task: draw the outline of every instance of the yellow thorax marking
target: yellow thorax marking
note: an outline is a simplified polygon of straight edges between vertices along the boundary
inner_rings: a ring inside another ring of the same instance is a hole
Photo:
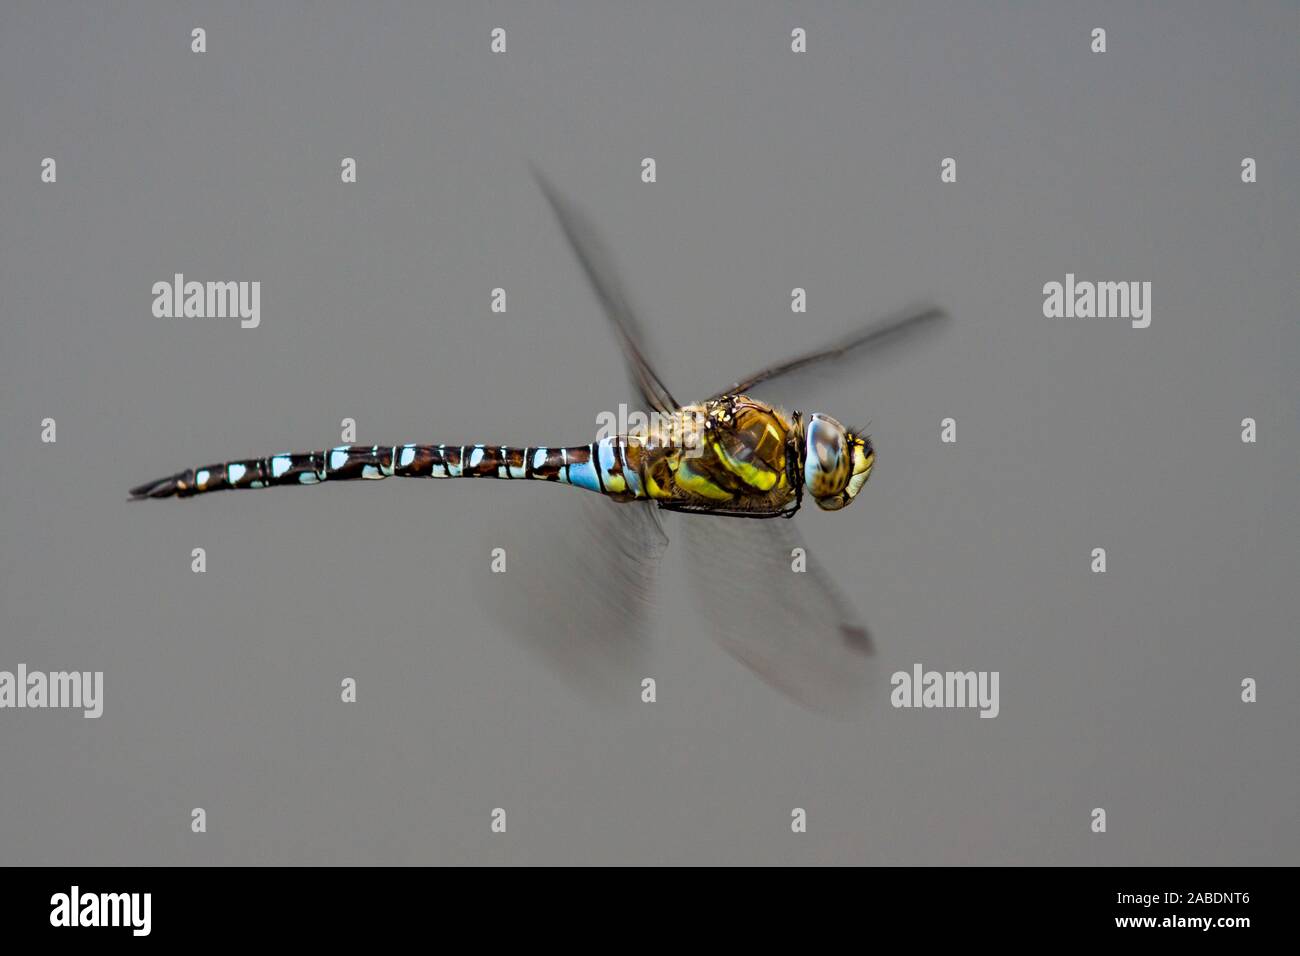
[[[695,472],[687,462],[681,462],[676,471],[676,480],[679,485],[692,493],[717,501],[732,501],[733,495],[719,487],[704,476]]]
[[[645,474],[645,482],[647,494],[650,498],[657,499],[667,499],[673,497],[662,488],[654,478],[651,468],[647,468]]]
[[[780,473],[772,469],[764,461],[748,462],[740,461],[730,454],[721,440],[716,437],[711,437],[710,446],[724,467],[751,487],[761,491],[770,491],[776,484]],[[772,431],[771,425],[767,425],[768,430]]]

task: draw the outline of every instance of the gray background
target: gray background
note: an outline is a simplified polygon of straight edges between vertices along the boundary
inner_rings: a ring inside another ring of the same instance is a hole
[[[59,4],[7,2],[0,11],[0,541],[0,668],[105,670],[106,714],[0,711],[0,861],[7,863],[1295,863],[1297,856],[1297,473],[1297,12],[1293,3],[1119,4]],[[856,508],[798,518],[810,545],[875,628],[886,672],[912,666],[1001,671],[1001,717],[875,706],[863,720],[834,721],[799,710],[717,649],[701,629],[677,565],[668,566],[655,633],[615,686],[597,688],[484,613],[490,548],[504,545],[523,566],[549,545],[539,522],[579,519],[578,492],[528,484],[397,481],[128,505],[130,485],[206,461],[336,445],[340,418],[356,417],[361,441],[581,443],[625,392],[616,347],[525,164],[534,159],[601,227],[679,396],[698,399],[747,372],[917,299],[941,302],[955,319],[927,343],[806,383],[797,403],[871,426],[881,464]],[[150,285],[179,271],[191,278],[263,281],[262,325],[152,317]],[[1153,282],[1153,324],[1043,318],[1041,287],[1065,277]],[[789,289],[808,288],[809,314],[790,315]],[[359,183],[339,183],[340,157],[358,158]],[[659,703],[639,703],[640,676],[658,679]],[[1108,548],[1110,573],[1089,573],[1090,549]],[[508,29],[509,53],[487,52],[492,27]],[[1240,679],[1259,679],[1259,703],[1240,703]],[[1109,53],[1089,52],[1091,27],[1108,29]],[[338,701],[343,676],[358,678],[359,703]],[[1241,157],[1258,159],[1260,182],[1240,183]],[[1092,807],[1108,809],[1109,833],[1089,833]],[[495,285],[508,288],[509,313],[488,312]],[[1239,441],[1244,416],[1259,419],[1259,444]],[[808,29],[810,52],[789,52],[792,27]],[[943,417],[958,418],[958,444],[939,443]],[[189,52],[191,27],[208,29],[208,53]],[[793,806],[808,808],[809,832],[789,832]],[[958,183],[938,182],[944,156],[958,158]],[[42,157],[58,159],[58,184],[40,183]],[[645,155],[658,159],[659,183],[638,181]],[[43,417],[58,419],[58,444],[39,442]],[[193,806],[207,808],[209,832],[189,832]],[[207,548],[209,572],[190,573],[192,547]],[[508,834],[488,830],[495,806],[509,810]]]

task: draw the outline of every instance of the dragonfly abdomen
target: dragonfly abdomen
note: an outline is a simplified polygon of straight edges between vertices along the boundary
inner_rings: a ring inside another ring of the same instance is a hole
[[[622,501],[642,497],[641,482],[635,466],[628,464],[626,440],[617,436],[586,445],[562,447],[530,446],[404,444],[393,446],[351,445],[304,453],[283,453],[266,457],[204,465],[131,489],[133,498],[189,497],[214,491],[317,484],[322,482],[400,477],[447,478],[474,477],[553,481],[575,485]]]

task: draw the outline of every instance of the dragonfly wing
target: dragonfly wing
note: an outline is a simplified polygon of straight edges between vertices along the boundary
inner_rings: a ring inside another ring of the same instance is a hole
[[[770,381],[821,362],[840,358],[856,350],[866,348],[874,349],[888,344],[900,342],[920,332],[938,325],[948,314],[936,307],[926,307],[906,310],[875,322],[840,342],[768,367],[734,383],[731,387],[713,398],[728,394],[744,394],[758,384]]]
[[[510,523],[506,533],[516,546],[509,549],[510,574],[481,576],[493,590],[489,601],[496,616],[525,644],[548,658],[562,677],[577,682],[588,696],[627,700],[626,688],[646,671],[643,663],[660,561],[668,542],[657,508],[648,501],[617,503],[590,494],[574,495],[571,507],[548,509]],[[642,330],[593,227],[536,169],[531,168],[605,314],[615,329],[638,398],[631,405],[668,414],[679,406],[645,356]]]
[[[680,407],[646,358],[641,327],[618,280],[610,258],[593,227],[573,205],[562,197],[534,166],[532,173],[551,207],[603,310],[617,331],[628,370],[642,398],[651,409],[663,413],[668,413]]]
[[[611,702],[626,700],[646,670],[647,643],[660,560],[668,540],[650,502],[615,503],[592,494],[561,494],[567,504],[522,513],[506,508],[492,534],[507,552],[507,573],[475,575],[479,602],[499,626],[589,699]]]
[[[703,611],[719,644],[763,679],[810,710],[846,714],[866,699],[877,673],[877,657],[869,635],[849,603],[807,549],[793,522],[780,519],[760,521],[694,515],[683,519],[686,559]],[[794,552],[801,547],[806,558],[806,571],[796,573]]]

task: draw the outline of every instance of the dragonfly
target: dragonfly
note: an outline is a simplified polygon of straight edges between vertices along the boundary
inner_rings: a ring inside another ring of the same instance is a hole
[[[578,446],[517,446],[478,444],[349,445],[220,462],[187,469],[130,489],[131,499],[189,498],[214,492],[397,477],[529,480],[576,486],[612,502],[593,523],[615,612],[608,626],[631,631],[652,595],[655,570],[670,543],[661,514],[685,514],[686,563],[713,634],[722,647],[771,685],[811,710],[840,711],[874,681],[876,648],[849,601],[809,552],[790,519],[810,500],[821,510],[839,514],[856,500],[871,477],[876,455],[870,436],[823,413],[789,412],[750,393],[793,373],[909,336],[948,317],[936,306],[919,307],[880,319],[845,339],[761,369],[699,403],[677,402],[647,355],[642,323],[631,307],[594,227],[534,166],[531,171],[618,340],[644,423]]]

